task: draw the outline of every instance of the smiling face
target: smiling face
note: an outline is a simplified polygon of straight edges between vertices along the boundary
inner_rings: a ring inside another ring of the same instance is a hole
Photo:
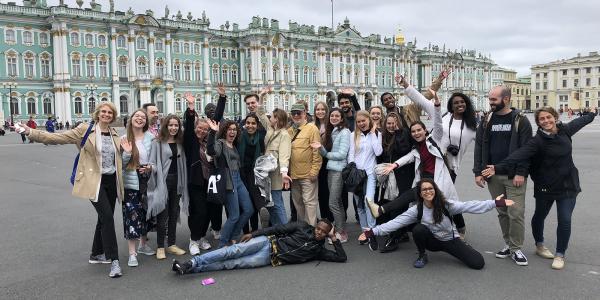
[[[320,120],[323,120],[326,116],[326,112],[327,114],[326,108],[322,103],[318,103],[316,107],[315,108],[315,117]]]
[[[315,228],[314,232],[315,238],[317,241],[321,241],[325,239],[328,235],[332,228],[332,226],[324,222],[319,222]]]
[[[385,127],[388,132],[391,133],[395,132],[398,128],[398,126],[396,118],[392,116],[388,116],[386,119]]]
[[[422,182],[420,188],[420,195],[421,197],[427,205],[428,206],[432,206],[432,203],[435,196],[435,189],[433,185],[431,183],[427,182]]]
[[[540,126],[544,131],[551,132],[556,132],[557,130],[556,123],[556,119],[552,114],[548,112],[543,111],[538,114],[537,121],[536,119],[538,126]]]
[[[369,130],[370,128],[370,119],[362,115],[360,115],[356,117],[356,124],[359,130],[364,131],[362,132]]]
[[[351,111],[351,104],[350,99],[346,98],[340,98],[339,104],[338,102],[340,108],[342,109],[344,113],[347,113]]]
[[[508,105],[509,105],[510,98],[508,97],[502,97],[502,91],[501,87],[495,87],[489,92],[488,97],[490,107],[493,112],[497,112],[501,110]]]
[[[394,108],[396,104],[395,102],[396,102],[392,94],[385,94],[383,97],[382,102],[383,100],[383,104],[387,109],[391,109],[390,110]]]
[[[168,125],[168,129],[169,135],[175,137],[179,131],[180,127],[178,120],[174,119],[170,119]]]
[[[376,108],[371,109],[370,113],[371,115],[371,119],[376,122],[380,120],[382,117],[382,112],[380,108],[378,107],[374,107]]]
[[[194,129],[196,136],[199,140],[203,140],[208,134],[209,130],[209,127],[208,123],[204,122],[198,122],[195,127]]]
[[[151,106],[153,105],[146,107],[146,113],[147,113],[150,120],[150,124],[153,125],[157,123],[159,116],[159,111],[157,106]]]
[[[100,107],[99,108],[98,121],[102,123],[109,124],[113,121],[114,117],[114,113],[112,109],[108,105],[104,105]]]
[[[237,125],[235,124],[231,124],[227,129],[226,136],[225,138],[227,142],[232,143],[234,142],[237,136]]]
[[[332,111],[330,114],[330,122],[334,127],[338,125],[341,121],[342,120],[342,116],[340,112],[336,110],[337,111]]]
[[[145,113],[141,111],[138,111],[134,113],[131,120],[132,126],[137,129],[143,129],[145,126],[147,122],[147,118]]]
[[[248,112],[255,112],[257,111],[258,103],[258,98],[255,96],[251,96],[253,97],[248,97],[245,101]]]
[[[252,117],[247,117],[245,123],[245,128],[248,134],[251,135],[255,134],[257,130],[258,126],[256,118]]]
[[[452,98],[452,109],[453,113],[458,114],[462,114],[465,112],[466,108],[466,104],[465,100],[461,97],[460,96],[456,96]]]
[[[411,126],[411,135],[413,139],[417,142],[423,142],[426,138],[427,135],[425,134],[427,133],[425,129],[421,124],[417,123]]]

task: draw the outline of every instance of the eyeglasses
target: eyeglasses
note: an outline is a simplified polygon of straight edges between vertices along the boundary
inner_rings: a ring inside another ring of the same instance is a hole
[[[236,132],[237,130],[237,128],[228,128],[227,131],[230,132]]]
[[[430,188],[422,188],[421,190],[422,194],[424,192],[428,192],[436,190],[432,187]]]
[[[303,111],[293,111],[292,110],[291,115],[296,116],[297,116],[301,115]]]

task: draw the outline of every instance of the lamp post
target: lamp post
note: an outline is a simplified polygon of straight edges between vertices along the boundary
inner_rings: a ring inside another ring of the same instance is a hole
[[[14,116],[14,111],[12,105],[12,98],[13,100],[12,93],[13,89],[17,90],[16,89],[18,85],[16,82],[6,82],[2,84],[4,89],[8,89],[9,90],[8,95],[8,102],[10,113],[11,126],[13,123],[14,125],[14,119],[13,114]]]
[[[88,95],[92,94],[91,95],[91,98],[94,98],[94,102],[95,100],[94,93],[98,88],[99,87],[95,84],[88,84],[84,87],[86,87],[86,90],[88,90]]]

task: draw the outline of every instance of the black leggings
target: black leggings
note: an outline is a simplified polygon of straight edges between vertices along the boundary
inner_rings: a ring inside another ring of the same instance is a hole
[[[118,260],[118,249],[113,215],[117,196],[116,175],[112,174],[110,175],[102,175],[100,185],[97,202],[91,202],[95,209],[98,215],[94,236],[91,254],[95,256],[104,253],[106,258],[110,260]]]
[[[197,241],[206,235],[206,233],[210,220],[208,216],[208,212],[206,192],[207,189],[206,182],[201,185],[188,184],[189,196],[189,206],[188,225],[191,234],[190,236],[191,240]]]
[[[176,227],[179,216],[180,206],[179,204],[180,196],[177,192],[177,175],[168,174],[166,182],[168,193],[167,206],[157,217],[157,248],[164,248],[165,236],[167,234],[167,245],[170,246],[175,245],[176,239]]]
[[[483,256],[477,251],[462,241],[461,239],[457,238],[447,241],[439,241],[426,226],[422,224],[417,224],[412,228],[413,238],[420,254],[424,254],[426,250],[434,252],[441,251],[445,252],[457,258],[470,268],[479,270],[483,268],[485,264]]]

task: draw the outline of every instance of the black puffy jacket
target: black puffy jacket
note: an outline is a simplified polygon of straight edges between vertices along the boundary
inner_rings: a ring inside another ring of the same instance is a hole
[[[260,229],[252,233],[252,237],[261,236],[273,236],[278,250],[275,258],[283,264],[295,264],[302,263],[313,260],[318,260],[334,262],[345,262],[347,259],[346,255],[340,242],[337,240],[333,244],[335,251],[327,250],[324,245],[325,240],[319,241],[315,240],[314,232],[315,228],[305,222],[291,222],[293,223],[284,224],[268,228]]]

